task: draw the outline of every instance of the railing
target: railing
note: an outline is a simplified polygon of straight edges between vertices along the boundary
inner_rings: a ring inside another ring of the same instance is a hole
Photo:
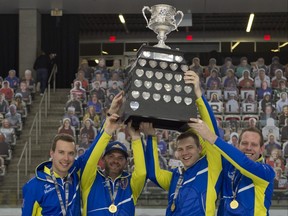
[[[20,198],[20,164],[22,160],[24,153],[25,155],[25,174],[27,177],[28,164],[27,147],[28,143],[27,140],[24,146],[18,162],[17,165],[17,197],[18,201]]]
[[[50,101],[50,97],[51,91],[50,93],[51,83],[50,85],[51,81],[51,80],[53,76],[53,93],[55,93],[56,87],[56,80],[57,66],[58,65],[54,64],[51,75],[50,76],[48,80],[48,107],[49,109],[51,104]]]
[[[17,198],[20,199],[20,165],[22,161],[24,155],[25,153],[25,165],[24,172],[26,177],[28,173],[28,161],[31,166],[32,151],[31,147],[32,143],[32,137],[35,137],[35,143],[38,147],[39,143],[39,136],[41,136],[42,132],[42,113],[43,101],[44,103],[44,110],[45,118],[47,118],[48,114],[48,108],[50,108],[50,101],[51,93],[50,95],[51,82],[52,76],[53,78],[53,91],[55,94],[56,86],[56,80],[57,66],[58,65],[54,64],[51,74],[48,80],[48,89],[46,89],[40,101],[38,108],[38,110],[34,117],[28,136],[28,141],[26,141],[19,159],[17,165]],[[33,132],[34,128],[35,130],[35,135]]]

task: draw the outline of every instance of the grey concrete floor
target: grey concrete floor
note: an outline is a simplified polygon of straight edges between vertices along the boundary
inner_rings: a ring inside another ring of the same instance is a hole
[[[164,216],[165,214],[165,209],[159,209],[141,208],[136,208],[136,216]],[[21,214],[21,209],[19,208],[0,208],[0,216],[20,216]],[[288,209],[271,209],[270,212],[270,216],[288,216]]]

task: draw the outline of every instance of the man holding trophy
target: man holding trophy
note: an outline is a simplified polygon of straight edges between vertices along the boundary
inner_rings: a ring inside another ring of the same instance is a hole
[[[195,72],[189,70],[184,58],[184,53],[178,50],[173,50],[165,44],[166,37],[171,31],[176,30],[183,17],[182,12],[169,5],[160,4],[150,7],[145,6],[142,11],[147,22],[147,26],[155,32],[159,41],[154,47],[146,46],[142,46],[137,53],[137,59],[128,74],[128,83],[125,89],[123,120],[127,123],[132,119],[136,128],[142,123],[142,128],[148,137],[146,153],[145,153],[148,178],[164,189],[169,190],[168,207],[165,215],[215,215],[215,204],[220,185],[221,159],[220,154],[215,152],[203,139],[190,131],[186,132],[189,129],[188,122],[191,117],[197,118],[197,112],[196,103],[202,118],[217,135],[218,133],[217,124],[212,119],[213,114],[205,98],[201,97],[202,93],[199,84],[199,78]],[[181,131],[184,132],[177,140],[177,151],[180,155],[180,159],[184,165],[184,170],[180,169],[176,169],[172,172],[160,169],[158,160],[157,143],[154,133],[154,127]],[[145,15],[146,10],[152,14],[149,22]],[[180,14],[180,20],[176,24],[175,16]]]
[[[196,97],[196,103],[202,120],[196,118],[193,112],[188,124],[195,133],[185,132],[180,135],[177,140],[177,150],[178,156],[184,166],[184,170],[180,168],[169,171],[160,169],[158,160],[157,141],[154,136],[154,129],[151,123],[147,123],[145,127],[148,138],[145,156],[146,158],[147,176],[160,187],[169,191],[168,196],[168,206],[166,211],[166,215],[215,215],[215,203],[217,196],[217,192],[221,191],[222,195],[218,211],[218,215],[268,215],[273,191],[273,181],[275,174],[273,170],[269,165],[261,163],[264,146],[261,132],[252,128],[245,129],[241,134],[237,148],[229,145],[219,138],[218,130],[215,117],[205,98],[201,94],[199,79],[195,72],[183,70],[184,74],[185,85],[193,84]],[[174,23],[175,8],[168,5],[155,5],[148,10],[152,13],[151,19],[148,24],[147,18],[148,27],[158,34],[159,43],[155,47],[169,48],[164,43],[167,33],[177,28],[172,28]],[[174,96],[174,101],[178,104],[177,111],[177,116],[182,111],[179,107],[184,105],[176,101]],[[164,55],[159,55],[166,60],[170,60]],[[148,8],[143,7],[143,13]],[[180,56],[179,53],[173,55]],[[173,90],[177,90],[176,86]],[[180,97],[184,95],[176,95]],[[194,136],[196,132],[198,136]]]

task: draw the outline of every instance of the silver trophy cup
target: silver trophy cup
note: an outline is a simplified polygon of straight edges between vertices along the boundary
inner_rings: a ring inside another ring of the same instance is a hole
[[[182,11],[176,11],[176,8],[172,6],[164,4],[157,4],[159,5],[155,5],[150,8],[148,6],[144,6],[142,10],[143,15],[147,23],[147,27],[154,31],[157,35],[158,43],[155,47],[164,48],[170,49],[170,47],[165,44],[165,40],[167,39],[167,34],[168,34],[172,31],[177,30],[178,27],[182,20],[184,15]],[[148,20],[145,13],[146,10],[150,12],[151,16],[149,22]],[[180,19],[177,24],[175,17],[179,14],[180,15]]]

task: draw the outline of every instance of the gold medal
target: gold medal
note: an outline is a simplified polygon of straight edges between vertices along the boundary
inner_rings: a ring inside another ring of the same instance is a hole
[[[238,200],[237,202],[234,198],[230,203],[231,210],[232,209],[237,209],[239,205]]]
[[[175,212],[174,211],[176,207],[174,203],[173,202],[170,208],[171,212]]]
[[[112,203],[109,207],[109,211],[110,213],[114,213],[117,212],[117,206],[113,204]]]

